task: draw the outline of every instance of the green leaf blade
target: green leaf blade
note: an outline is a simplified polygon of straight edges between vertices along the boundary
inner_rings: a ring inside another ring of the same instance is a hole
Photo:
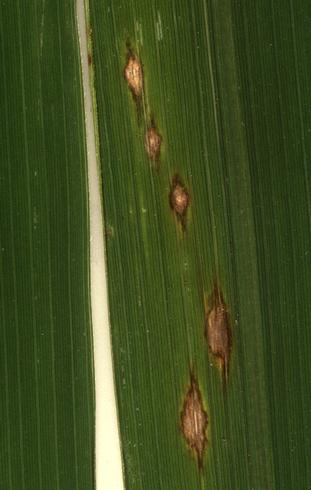
[[[5,435],[1,440],[1,483],[6,489],[63,488],[92,488],[94,484],[94,414],[89,292],[89,251],[85,137],[77,35],[74,2],[37,2],[30,6],[17,1],[1,7],[0,20],[1,42],[1,92],[4,103],[1,128],[1,157],[2,167],[1,190],[1,306],[2,313],[1,368],[4,395],[0,404]]]
[[[308,8],[302,0],[297,7],[267,0],[253,5],[229,2],[202,1],[192,5],[186,2],[119,2],[117,8],[114,3],[91,0],[90,6],[94,48],[94,63],[103,183],[112,336],[126,486],[132,488],[306,488],[310,481],[307,459],[309,454],[310,348],[309,324],[310,270],[309,250],[310,246],[309,144],[310,64],[308,60]],[[220,374],[204,340],[205,311],[204,298],[211,293],[215,279],[223,292],[232,323],[233,345],[228,388],[224,395]],[[185,444],[180,427],[180,413],[190,380],[190,370],[195,372],[209,418],[208,442],[202,473],[198,472],[195,459]],[[140,117],[123,75],[128,41],[143,66],[145,89],[142,113]],[[177,171],[190,193],[190,205],[184,234],[169,205],[170,185]],[[145,132],[153,116],[163,140],[159,172],[154,172],[145,152]]]

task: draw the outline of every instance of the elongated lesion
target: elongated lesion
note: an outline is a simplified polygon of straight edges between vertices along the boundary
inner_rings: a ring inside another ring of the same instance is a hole
[[[126,63],[124,70],[124,76],[130,90],[131,90],[132,94],[135,99],[141,99],[143,92],[143,74],[142,65],[137,55],[133,52],[131,48],[128,48],[128,51]]]
[[[207,443],[207,438],[206,434],[208,423],[208,418],[207,413],[204,408],[201,394],[198,383],[194,375],[191,373],[190,381],[190,385],[184,400],[181,416],[181,429],[188,446],[195,454],[200,469],[202,468],[204,451]]]
[[[148,128],[145,137],[145,146],[148,156],[152,163],[155,168],[159,167],[160,154],[162,141],[162,137],[156,127],[154,120],[151,120],[150,126]]]
[[[206,336],[211,354],[215,357],[222,372],[224,385],[225,387],[227,385],[229,376],[229,365],[232,346],[232,334],[228,311],[221,291],[218,285],[215,283],[212,294],[209,296],[206,317]]]

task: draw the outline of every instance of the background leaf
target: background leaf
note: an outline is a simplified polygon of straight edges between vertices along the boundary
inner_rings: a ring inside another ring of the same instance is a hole
[[[90,320],[89,283],[89,235],[85,137],[79,57],[74,0],[56,1],[46,0],[31,2],[1,0],[0,8],[0,37],[1,147],[1,217],[0,230],[1,252],[0,263],[1,331],[0,354],[1,390],[0,413],[1,427],[0,450],[0,472],[1,488],[10,490],[43,489],[94,489],[94,400]]]

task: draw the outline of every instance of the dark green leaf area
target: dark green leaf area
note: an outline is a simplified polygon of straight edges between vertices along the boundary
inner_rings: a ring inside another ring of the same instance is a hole
[[[86,176],[86,150],[75,9],[73,1],[45,1],[27,2],[16,0],[11,2],[0,1],[0,91],[1,95],[0,148],[1,173],[0,178],[0,309],[1,313],[0,346],[1,399],[0,404],[1,435],[0,440],[0,487],[6,490],[94,489],[94,416],[89,288],[89,233]]]

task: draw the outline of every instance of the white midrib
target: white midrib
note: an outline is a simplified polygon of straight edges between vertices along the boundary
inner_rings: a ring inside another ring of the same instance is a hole
[[[95,381],[95,392],[96,412],[95,416],[96,432],[95,438],[96,490],[124,490],[119,434],[113,375],[108,309],[107,284],[104,239],[103,233],[104,229],[101,195],[101,185],[96,152],[95,124],[88,61],[87,28],[84,0],[77,0],[76,7],[77,13],[84,99],[84,103],[87,149],[90,231],[90,276],[92,320],[94,355]]]

